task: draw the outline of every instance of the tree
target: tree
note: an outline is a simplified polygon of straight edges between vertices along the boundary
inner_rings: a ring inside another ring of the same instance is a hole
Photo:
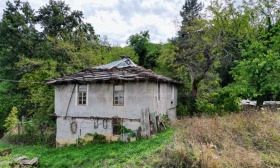
[[[168,43],[162,45],[160,49],[160,53],[157,59],[156,64],[157,65],[154,69],[154,71],[165,76],[167,76],[173,78],[177,78],[179,79],[176,72],[176,67],[174,63],[176,54],[176,48],[174,39],[170,39],[168,42]]]
[[[99,52],[99,42],[98,37],[95,33],[93,28],[90,24],[83,22],[83,15],[81,11],[71,11],[70,7],[63,2],[50,0],[46,6],[41,7],[36,14],[27,2],[23,2],[16,0],[13,2],[8,1],[4,10],[3,17],[0,23],[0,101],[4,103],[0,107],[1,118],[0,127],[0,135],[3,131],[3,123],[13,105],[17,105],[21,113],[18,115],[26,115],[29,117],[36,117],[41,118],[53,113],[53,88],[43,84],[44,81],[51,78],[71,73],[96,65],[101,62],[101,55]],[[34,27],[41,24],[42,32],[38,32]]]
[[[5,4],[8,6],[4,10],[3,17],[0,23],[0,51],[4,53],[1,57],[0,67],[3,71],[2,75],[6,78],[13,79],[20,79],[20,72],[16,68],[15,64],[19,59],[19,55],[24,55],[28,56],[33,55],[34,49],[38,43],[37,32],[35,28],[34,16],[34,12],[30,6],[28,2],[22,2],[19,0],[17,0],[13,3],[9,1]]]
[[[218,1],[212,1],[212,2],[208,9],[213,17],[211,19],[212,31],[220,40],[219,45],[221,46],[220,49],[219,65],[214,69],[218,72],[221,79],[221,85],[222,87],[226,86],[234,81],[233,77],[229,72],[237,65],[236,62],[241,59],[242,49],[246,49],[246,47],[252,42],[250,41],[259,35],[260,31],[264,25],[269,26],[279,20],[279,7],[280,1],[271,0],[243,1],[241,5],[236,7],[235,1],[229,0],[224,2],[224,4]]]
[[[97,39],[97,37],[91,24],[83,22],[83,13],[80,11],[71,11],[71,8],[63,1],[58,1],[50,0],[48,5],[44,6],[39,9],[38,14],[36,21],[42,26],[43,30],[43,36],[45,37],[49,36],[58,38],[64,40],[70,39],[73,38],[77,38],[80,36],[85,37],[90,41],[95,42]]]
[[[22,55],[32,56],[37,45],[39,41],[35,27],[34,16],[34,11],[30,6],[28,2],[21,2],[20,0],[16,0],[13,2],[7,1],[6,6],[4,10],[2,19],[0,22],[0,78],[3,79],[8,79],[4,81],[0,80],[0,101],[3,102],[0,107],[1,118],[0,119],[0,138],[4,130],[4,126],[3,128],[4,121],[13,105],[15,105],[21,110],[18,110],[22,113],[30,107],[24,102],[24,97],[26,94],[26,90],[18,88],[18,83],[12,82],[12,80],[18,80],[22,77],[22,73],[16,65]]]
[[[280,40],[280,22],[278,21],[275,25],[269,26],[265,29],[264,29],[259,38],[252,40],[251,44],[249,44],[247,48],[242,51],[242,60],[238,61],[238,65],[233,69],[231,73],[233,74],[235,82],[230,87],[235,88],[235,91],[239,93],[239,96],[252,99],[257,100],[257,106],[262,106],[264,100],[280,100],[280,81],[279,77],[280,69],[280,54],[279,50]]]
[[[253,9],[251,9],[250,4],[244,4],[238,8],[235,7],[235,3],[232,1],[225,1],[225,4],[222,4],[215,0],[208,8],[211,13],[213,17],[210,22],[211,24],[211,28],[212,34],[219,38],[219,64],[215,69],[218,73],[221,79],[221,86],[223,87],[233,82],[233,78],[229,72],[236,66],[236,61],[241,58],[241,51],[246,45],[251,37],[255,37],[257,34],[257,29],[255,25],[257,16]]]
[[[216,56],[214,52],[215,47],[215,41],[210,41],[213,39],[209,38],[210,30],[206,20],[202,19],[202,15],[201,12],[202,8],[202,4],[197,2],[197,0],[186,0],[180,13],[183,19],[181,28],[178,32],[179,36],[177,40],[177,53],[175,62],[181,74],[188,74],[188,79],[190,83],[190,91],[187,96],[188,107],[191,115],[196,111],[196,100],[199,86],[202,80],[204,80],[209,74],[213,70],[213,66]],[[184,75],[181,77],[185,79]]]
[[[160,53],[160,49],[159,45],[154,44],[149,42],[150,37],[149,32],[150,31],[146,31],[142,32],[142,30],[139,34],[131,35],[128,40],[129,45],[133,47],[135,52],[138,56],[138,62],[140,66],[144,66],[143,67],[152,69],[153,68],[156,66],[156,60]]]
[[[19,121],[17,117],[18,117],[17,114],[18,113],[17,108],[13,106],[13,107],[10,113],[6,119],[5,122],[4,126],[7,130],[11,131],[10,130],[16,127]]]

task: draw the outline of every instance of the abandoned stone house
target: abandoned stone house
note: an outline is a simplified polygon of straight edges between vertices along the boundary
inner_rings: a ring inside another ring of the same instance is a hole
[[[157,131],[162,116],[165,115],[171,120],[176,119],[177,93],[177,87],[180,83],[167,77],[156,74],[150,70],[137,65],[128,57],[123,56],[121,60],[104,65],[86,69],[80,72],[47,81],[47,84],[54,85],[55,89],[55,111],[57,127],[56,137],[56,141],[58,145],[75,143],[78,138],[82,138],[88,133],[96,133],[105,135],[107,140],[116,140],[120,135],[120,131],[118,131],[118,125],[121,125],[143,136],[149,136]]]

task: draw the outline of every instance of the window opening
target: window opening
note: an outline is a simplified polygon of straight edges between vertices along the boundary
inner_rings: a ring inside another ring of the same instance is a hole
[[[117,118],[113,118],[112,122],[113,130],[113,135],[120,135],[121,133],[120,129],[121,123],[121,119]]]
[[[87,85],[78,85],[78,105],[86,105],[87,101],[86,103],[87,97]]]
[[[113,101],[114,105],[119,106],[123,106],[124,104],[124,85],[114,85],[114,99]]]
[[[172,100],[174,100],[175,96],[175,89],[173,84],[172,86]]]
[[[159,102],[161,98],[160,87],[160,83],[158,83],[158,100]]]

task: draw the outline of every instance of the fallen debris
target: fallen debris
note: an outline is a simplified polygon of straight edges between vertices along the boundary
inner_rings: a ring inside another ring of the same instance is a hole
[[[9,149],[6,149],[2,151],[0,151],[0,156],[3,156],[8,155],[12,153],[12,148],[7,148]]]
[[[39,162],[39,158],[37,157],[34,158],[30,160],[26,157],[24,156],[22,156],[17,159],[17,160],[20,166],[26,166],[24,167],[33,166],[38,166]]]

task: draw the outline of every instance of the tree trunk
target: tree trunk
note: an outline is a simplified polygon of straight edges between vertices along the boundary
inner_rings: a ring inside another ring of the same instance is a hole
[[[197,95],[198,86],[198,82],[194,83],[193,83],[191,92],[190,96],[192,99],[196,99]]]
[[[192,87],[192,89],[189,96],[189,100],[188,103],[189,101],[188,106],[190,107],[188,107],[190,115],[193,116],[195,114],[196,110],[196,100],[198,88],[199,81],[198,80],[194,80]]]
[[[264,99],[264,97],[260,96],[259,96],[256,98],[257,102],[256,105],[259,110],[263,105]]]

